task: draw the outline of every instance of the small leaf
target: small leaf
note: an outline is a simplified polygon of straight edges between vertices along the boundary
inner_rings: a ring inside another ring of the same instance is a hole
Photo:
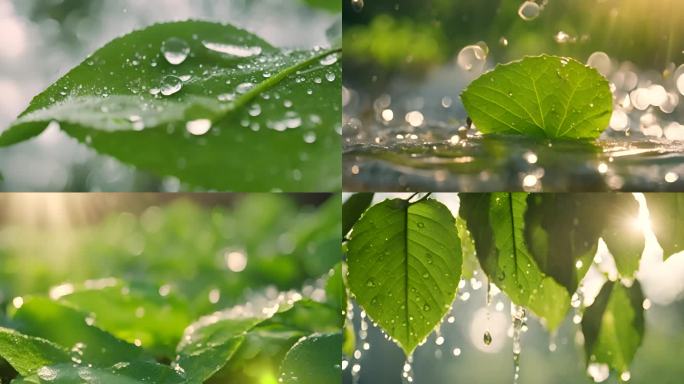
[[[348,198],[343,204],[342,211],[342,237],[346,236],[356,222],[371,204],[374,193],[355,193]]]
[[[43,297],[24,297],[23,305],[11,317],[16,326],[17,331],[28,335],[42,338],[72,351],[74,362],[85,362],[102,367],[107,367],[122,361],[145,360],[153,360],[142,349],[118,339],[94,325],[88,325],[87,315],[65,305]]]
[[[25,335],[10,329],[0,327],[0,358],[4,359],[20,374],[25,376],[34,373],[41,367],[61,363],[66,363],[71,362],[68,352],[61,347],[44,339]]]
[[[527,193],[484,193],[480,194],[464,193],[459,195],[461,203],[459,215],[465,219],[476,248],[476,254],[482,268],[492,283],[496,284],[515,304],[527,307],[544,321],[549,329],[554,330],[560,325],[570,305],[570,296],[566,288],[561,285],[553,278],[542,271],[526,246],[524,217],[527,207]]]
[[[289,350],[282,363],[280,370],[279,383],[290,384],[298,384],[341,383],[341,377],[342,371],[341,369],[342,333],[333,333],[331,334],[315,334],[301,339]]]
[[[585,310],[582,321],[587,364],[607,364],[609,368],[621,373],[628,371],[635,354],[642,341],[644,333],[644,313],[642,305],[644,298],[639,282],[635,280],[631,287],[627,287],[619,283],[611,282],[606,282],[599,293],[592,305]]]
[[[232,26],[198,21],[186,21],[157,24],[111,41],[32,100],[28,108],[0,137],[0,147],[38,136],[53,120],[66,133],[99,152],[161,176],[174,176],[191,185],[212,189],[250,191],[274,189],[304,191],[340,189],[340,172],[339,127],[341,66],[338,59],[339,50],[280,50],[255,35]]]
[[[660,245],[663,249],[663,256],[664,260],[674,254],[684,250],[684,194],[678,193],[647,193],[645,196],[654,233]]]
[[[353,227],[347,255],[349,286],[357,301],[372,319],[376,322],[410,355],[417,345],[427,337],[449,309],[456,293],[462,265],[460,240],[457,235],[454,218],[448,208],[435,200],[424,200],[414,203],[399,199],[385,201],[371,207]]]
[[[537,57],[527,57],[519,61],[497,66],[493,71],[484,74],[472,82],[461,95],[464,106],[475,125],[484,134],[500,133],[505,134],[517,134],[545,138],[596,138],[604,131],[608,124],[612,111],[612,96],[607,81],[596,70],[569,58],[542,55]]]

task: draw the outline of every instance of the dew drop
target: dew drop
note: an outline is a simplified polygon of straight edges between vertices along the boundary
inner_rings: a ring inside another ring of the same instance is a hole
[[[262,48],[258,46],[240,46],[236,45],[205,41],[202,41],[202,44],[208,49],[217,52],[237,57],[250,57],[258,55],[262,53]]]
[[[522,19],[526,21],[530,21],[536,19],[539,15],[541,11],[541,8],[536,2],[528,0],[521,4],[518,10],[518,14]]]
[[[332,64],[336,63],[338,59],[336,54],[331,54],[324,57],[320,60],[320,64],[326,66],[332,65]]]
[[[245,82],[240,84],[236,87],[237,94],[238,93],[243,94],[249,91],[254,88],[255,84],[250,82]]]
[[[609,378],[610,371],[608,365],[606,364],[592,362],[588,365],[587,370],[587,374],[596,382],[602,382]]]
[[[371,278],[367,280],[366,285],[367,287],[371,287],[371,288],[376,286],[377,285],[376,281],[372,278]]]
[[[188,44],[183,40],[179,38],[172,37],[163,42],[161,50],[164,57],[170,64],[174,65],[178,65],[185,61],[188,56],[190,52],[190,48]]]
[[[186,123],[186,130],[190,133],[194,135],[203,135],[207,133],[210,129],[212,124],[211,125],[211,120],[207,119],[197,119],[195,120],[191,120]]]
[[[316,136],[315,132],[309,131],[311,132],[306,132],[303,137],[305,142],[309,144],[314,143],[316,140]]]
[[[181,90],[182,86],[182,80],[174,75],[166,75],[162,80],[160,86],[160,90],[162,95],[167,96],[174,94]]]

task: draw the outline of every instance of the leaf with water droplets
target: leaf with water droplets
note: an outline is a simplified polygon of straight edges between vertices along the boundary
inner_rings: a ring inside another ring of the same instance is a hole
[[[338,59],[340,49],[283,50],[274,47],[255,35],[232,26],[199,21],[157,24],[111,41],[36,97],[10,128],[0,134],[0,146],[11,145],[38,135],[54,120],[65,133],[99,152],[161,176],[174,176],[191,186],[221,190],[251,191],[258,190],[314,191],[339,189],[341,185],[340,169],[341,153],[339,149],[341,66]]]
[[[374,193],[357,193],[352,195],[343,203],[342,212],[342,236],[346,236],[353,226],[370,205],[373,198]]]
[[[630,287],[625,286],[618,282],[610,282],[605,283],[592,305],[585,310],[582,321],[582,331],[584,335],[584,343],[587,364],[607,364],[609,368],[618,372],[627,372],[636,352],[642,341],[644,333],[644,312],[642,304],[644,299],[640,285],[638,281],[634,281]]]
[[[494,284],[507,294],[513,303],[527,307],[544,321],[549,329],[557,329],[570,306],[570,295],[565,287],[559,284],[555,279],[543,272],[528,249],[525,240],[525,214],[527,207],[527,193],[485,193],[479,194],[465,193],[459,195],[461,203],[459,215],[465,219],[475,245],[477,257],[483,270]]]
[[[492,71],[484,74],[472,82],[461,95],[464,106],[475,125],[483,134],[516,134],[546,138],[596,138],[604,131],[608,124],[612,111],[612,96],[607,81],[596,70],[570,58],[543,55],[536,57],[527,57],[521,60],[498,66]]]
[[[186,379],[167,366],[149,362],[127,362],[123,361],[106,368],[83,366],[72,364],[61,364],[42,367],[33,375],[18,379],[12,382],[18,384],[38,384],[42,383],[57,384],[72,384],[76,383],[93,384],[134,384],[157,383],[176,384],[187,383]]]
[[[74,363],[86,362],[101,367],[107,367],[121,361],[144,360],[153,361],[153,358],[140,348],[120,340],[96,326],[87,324],[87,315],[76,310],[64,304],[40,297],[24,297],[23,305],[10,315],[16,330],[27,335],[42,338],[70,350]]]
[[[16,331],[6,328],[0,327],[0,358],[5,360],[20,374],[25,376],[34,373],[40,368],[44,366],[60,363],[67,363],[71,361],[67,350],[45,339],[25,335]]]
[[[684,250],[684,194],[678,193],[647,193],[645,196],[654,233],[660,245],[663,249],[663,258],[666,259],[672,255]]]
[[[432,199],[412,203],[399,199],[385,201],[369,208],[352,229],[347,256],[349,286],[357,301],[372,319],[410,355],[418,344],[425,339],[448,311],[456,293],[462,265],[460,241],[457,234],[454,217],[446,206]]]
[[[279,383],[288,384],[308,384],[331,383],[340,382],[342,372],[341,368],[342,334],[340,332],[328,334],[314,334],[300,339],[287,353],[281,364],[279,378]]]

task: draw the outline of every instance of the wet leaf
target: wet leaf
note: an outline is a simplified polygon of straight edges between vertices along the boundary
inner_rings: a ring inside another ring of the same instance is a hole
[[[187,305],[174,295],[160,296],[158,289],[147,287],[132,287],[120,281],[115,280],[101,288],[76,287],[74,292],[60,298],[60,301],[90,315],[91,321],[99,327],[117,337],[131,343],[138,339],[145,348],[159,356],[174,357],[176,347],[185,328],[192,320],[189,315]]]
[[[0,358],[5,359],[20,375],[29,375],[35,372],[41,367],[60,363],[67,363],[71,361],[67,350],[59,346],[44,339],[25,335],[10,329],[0,327]]]
[[[663,258],[666,259],[674,254],[684,250],[684,195],[677,193],[647,193],[645,196],[650,215],[653,230],[658,241],[663,250]]]
[[[342,209],[342,236],[346,236],[356,222],[371,204],[374,193],[355,193],[348,198],[343,204]]]
[[[64,364],[42,367],[34,375],[13,381],[13,383],[25,384],[29,383],[70,384],[78,383],[91,384],[105,383],[110,384],[142,384],[152,382],[174,384],[186,383],[184,378],[167,366],[146,362],[120,362],[109,368],[101,368]]]
[[[296,383],[305,384],[332,383],[341,383],[341,369],[342,333],[333,333],[331,334],[315,334],[301,339],[289,350],[283,361],[280,369],[279,382],[286,384],[292,384]]]
[[[13,144],[40,134],[51,121],[56,121],[64,132],[97,151],[159,175],[174,176],[191,185],[212,189],[245,191],[274,189],[304,191],[340,189],[340,172],[339,127],[341,72],[336,50],[283,50],[273,47],[255,35],[231,26],[199,21],[186,21],[154,25],[111,41],[36,97],[9,129],[0,135],[0,146]]]
[[[461,95],[464,106],[475,125],[482,133],[489,134],[495,133],[523,135],[544,138],[597,138],[607,127],[612,111],[612,96],[607,81],[596,70],[570,58],[543,55],[536,57],[527,57],[521,60],[498,66],[492,71],[484,74],[472,82]]]
[[[462,264],[460,240],[457,235],[454,218],[448,208],[435,200],[424,200],[414,203],[399,199],[385,201],[371,207],[353,227],[347,255],[349,286],[357,301],[372,319],[409,354],[430,334],[448,310],[456,294]]]
[[[22,307],[17,309],[11,317],[15,325],[16,330],[24,334],[45,339],[70,351],[72,359],[75,363],[86,362],[101,367],[107,367],[122,361],[153,360],[141,348],[118,339],[94,325],[89,325],[87,321],[87,315],[63,304],[41,297],[25,297]]]
[[[555,279],[543,272],[528,249],[525,239],[525,215],[527,208],[527,193],[487,193],[477,194],[465,193],[459,195],[461,201],[460,216],[465,219],[474,242],[478,259],[482,268],[492,283],[496,284],[515,304],[527,307],[539,317],[543,319],[549,329],[554,330],[560,325],[570,305],[570,295],[565,287],[559,284]]]
[[[632,286],[628,287],[616,282],[606,282],[592,305],[585,310],[582,321],[582,326],[587,364],[607,364],[609,368],[618,372],[627,372],[635,354],[642,341],[644,333],[644,314],[642,305],[644,298],[639,282],[635,280]]]

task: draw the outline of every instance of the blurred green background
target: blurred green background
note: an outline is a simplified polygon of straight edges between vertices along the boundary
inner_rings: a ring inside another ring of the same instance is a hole
[[[348,0],[344,2],[343,21],[344,25],[345,75],[351,74],[346,80],[362,77],[356,73],[372,72],[380,78],[399,72],[421,73],[431,66],[437,66],[452,59],[464,46],[482,41],[489,47],[489,53],[494,62],[507,62],[524,56],[544,53],[571,56],[583,61],[594,51],[603,51],[616,60],[629,60],[645,69],[649,68],[661,71],[671,62],[681,63],[684,59],[684,2],[677,0],[575,0],[571,1],[537,0],[538,4],[545,4],[537,19],[525,21],[517,13],[523,1],[495,0],[472,1],[464,0],[378,0],[366,1],[362,11],[355,11]],[[560,30],[568,34],[568,41],[560,43],[554,38]]]

